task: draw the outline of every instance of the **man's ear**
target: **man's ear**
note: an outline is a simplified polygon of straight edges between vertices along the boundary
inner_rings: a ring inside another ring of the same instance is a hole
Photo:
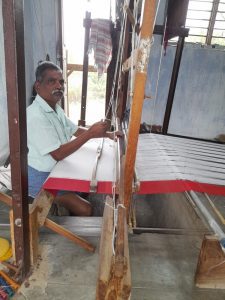
[[[36,91],[37,93],[40,87],[40,82],[38,81],[36,81],[34,85],[34,87]]]

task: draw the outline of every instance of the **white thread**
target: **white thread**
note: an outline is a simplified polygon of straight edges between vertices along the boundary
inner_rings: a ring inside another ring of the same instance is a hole
[[[155,118],[156,100],[158,96],[158,92],[159,80],[161,68],[162,62],[162,57],[164,45],[165,34],[166,30],[167,18],[166,18],[164,30],[163,36],[163,40],[161,48],[160,58],[158,71],[157,78],[156,86],[155,91],[155,95],[153,99],[153,107],[150,114],[150,134],[152,130],[152,126]]]

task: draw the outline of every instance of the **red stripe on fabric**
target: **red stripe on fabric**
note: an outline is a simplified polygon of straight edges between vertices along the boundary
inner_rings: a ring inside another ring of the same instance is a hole
[[[194,182],[186,180],[170,180],[166,181],[146,181],[140,182],[140,189],[138,193],[139,194],[153,194],[168,193],[172,193],[188,191],[193,190],[199,192],[205,192],[210,194],[219,195],[224,195],[225,197],[225,186],[212,185],[212,184]]]
[[[174,193],[188,191],[193,190],[197,192],[205,192],[209,194],[220,195],[225,195],[225,186],[212,185],[212,184],[194,182],[186,180],[167,180],[163,181],[146,181],[140,182],[140,189],[137,194],[153,194]],[[60,178],[50,178],[44,183],[43,188],[53,193],[60,190],[76,191],[83,192],[90,192],[90,181],[79,180]],[[104,194],[112,194],[112,182],[98,182],[97,187],[97,193]]]
[[[46,182],[44,183],[43,188],[47,190],[60,190],[73,191],[86,192],[90,192],[90,181],[78,180],[62,178],[48,178]],[[97,185],[97,193],[104,194],[112,194],[112,182],[98,182]]]

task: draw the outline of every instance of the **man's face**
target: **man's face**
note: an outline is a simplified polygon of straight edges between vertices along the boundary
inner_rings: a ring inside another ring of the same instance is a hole
[[[63,97],[64,87],[64,80],[62,76],[62,72],[57,70],[46,70],[43,77],[41,81],[36,81],[35,85],[36,91],[50,106],[54,108],[57,102]]]

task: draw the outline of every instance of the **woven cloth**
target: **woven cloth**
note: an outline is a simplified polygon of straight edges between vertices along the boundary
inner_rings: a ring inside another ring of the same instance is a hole
[[[111,22],[110,20],[100,19],[93,19],[92,22],[91,26],[91,30],[89,44],[89,49],[88,51],[89,55],[92,51],[94,51],[94,55],[95,67],[97,68],[98,76],[99,77],[101,77],[103,73],[107,70],[107,66],[108,67],[112,57],[112,50],[111,29]]]

